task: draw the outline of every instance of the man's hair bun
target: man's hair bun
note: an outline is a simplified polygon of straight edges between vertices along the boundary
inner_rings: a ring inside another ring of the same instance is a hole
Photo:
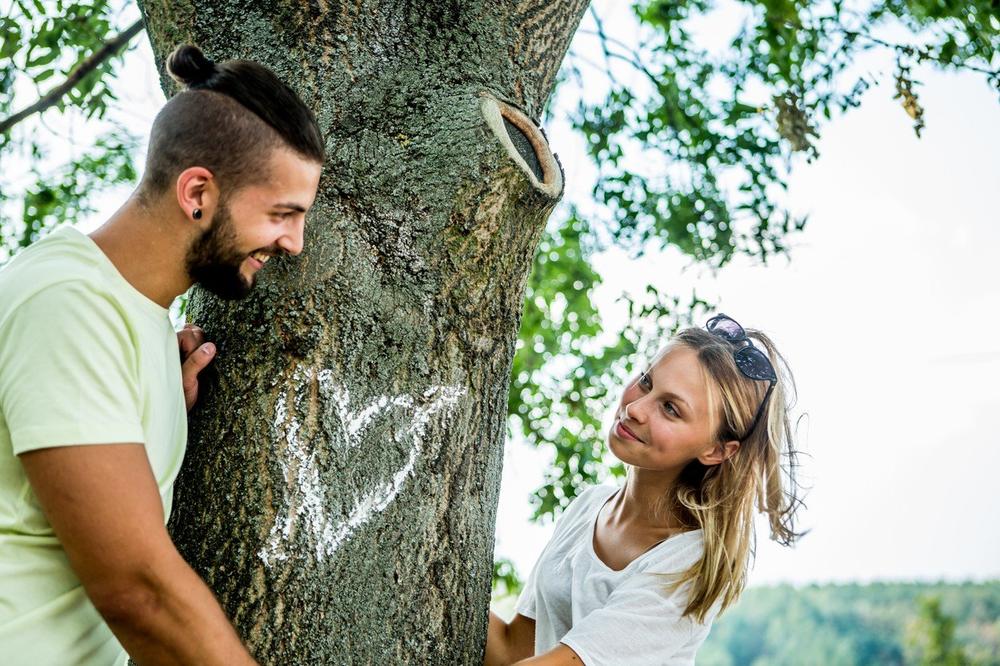
[[[217,72],[217,68],[214,62],[206,57],[198,47],[188,44],[182,44],[175,49],[167,59],[167,71],[176,81],[189,87],[196,86],[205,82]]]

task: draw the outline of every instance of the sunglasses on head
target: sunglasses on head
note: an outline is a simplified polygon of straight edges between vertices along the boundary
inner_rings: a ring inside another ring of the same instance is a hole
[[[753,380],[769,382],[769,387],[743,440],[749,437],[754,431],[770,396],[777,382],[777,376],[773,366],[765,353],[753,345],[742,326],[733,319],[724,314],[720,314],[713,317],[706,323],[705,328],[708,332],[726,340],[735,346],[734,359],[739,370],[746,377]]]

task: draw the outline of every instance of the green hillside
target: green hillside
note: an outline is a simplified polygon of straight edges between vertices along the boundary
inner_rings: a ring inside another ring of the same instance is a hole
[[[829,666],[914,664],[925,665],[1000,664],[1000,580],[988,583],[942,584],[894,583],[765,587],[748,589],[736,605],[719,618],[697,657],[698,666],[791,666],[818,665]]]

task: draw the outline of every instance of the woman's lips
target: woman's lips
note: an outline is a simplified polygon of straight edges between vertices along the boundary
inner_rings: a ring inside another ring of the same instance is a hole
[[[632,431],[625,426],[623,422],[619,419],[616,423],[616,434],[623,438],[633,440],[638,442],[642,442]]]

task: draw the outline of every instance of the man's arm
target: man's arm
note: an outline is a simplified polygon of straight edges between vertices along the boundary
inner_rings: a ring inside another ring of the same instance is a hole
[[[255,664],[207,586],[182,559],[166,531],[160,496],[144,448],[140,443],[54,447],[27,452],[19,455],[28,479],[88,595],[133,660],[142,666],[163,664],[238,665]]]

